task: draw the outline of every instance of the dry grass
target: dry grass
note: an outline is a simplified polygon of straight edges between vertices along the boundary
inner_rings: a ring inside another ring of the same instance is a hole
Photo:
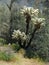
[[[12,61],[8,62],[4,61],[0,61],[0,65],[45,65],[44,62],[43,62],[38,59],[34,59],[24,58],[24,56],[23,56],[25,52],[25,50],[21,49],[19,52],[14,54],[15,57]],[[46,63],[46,65],[47,65],[47,64]]]
[[[45,64],[32,59],[23,59],[25,58],[21,59],[22,60],[14,62],[10,62],[0,61],[0,65],[43,65]]]
[[[20,53],[16,53],[15,56],[15,58],[16,56],[15,61],[7,62],[3,61],[0,61],[0,65],[44,65],[44,63],[40,61],[38,60],[40,59],[32,59],[24,58],[22,54]]]

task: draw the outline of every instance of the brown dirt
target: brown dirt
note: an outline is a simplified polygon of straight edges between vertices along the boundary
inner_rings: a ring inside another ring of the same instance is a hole
[[[3,61],[0,61],[0,65],[44,65],[44,63],[36,59],[32,59],[24,58],[23,55],[22,57],[20,53],[20,55],[18,54],[16,58],[16,61],[7,62]]]
[[[18,52],[20,53],[16,53],[15,56],[16,57],[15,61],[5,62],[7,61],[0,61],[0,65],[49,65],[49,63],[45,63],[41,61],[38,59],[33,59],[25,58],[24,59],[23,54],[25,51],[24,50],[22,51],[22,50]],[[5,49],[3,50],[8,50],[6,48],[2,47],[0,50],[2,51],[2,49],[4,48]]]

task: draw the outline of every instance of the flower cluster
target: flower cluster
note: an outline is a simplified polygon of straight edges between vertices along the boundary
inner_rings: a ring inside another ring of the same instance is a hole
[[[26,40],[27,37],[24,32],[22,32],[19,30],[14,30],[12,37],[17,39],[18,41],[18,39],[25,40]]]

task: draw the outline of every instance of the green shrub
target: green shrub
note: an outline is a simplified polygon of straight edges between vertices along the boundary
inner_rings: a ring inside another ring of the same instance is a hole
[[[16,51],[18,51],[20,48],[21,47],[17,44],[12,43],[14,44],[12,44],[12,49]]]
[[[14,56],[5,52],[0,52],[0,60],[9,61],[13,59],[14,57]]]
[[[39,44],[41,43],[32,45],[33,47],[31,49],[31,47],[26,50],[26,52],[25,57],[34,58],[39,58],[43,60],[44,61],[49,61],[49,48],[45,42],[44,46],[43,43]],[[36,43],[37,43],[37,42],[36,41]]]
[[[2,38],[0,38],[0,45],[4,45],[2,44],[6,43],[6,40]]]

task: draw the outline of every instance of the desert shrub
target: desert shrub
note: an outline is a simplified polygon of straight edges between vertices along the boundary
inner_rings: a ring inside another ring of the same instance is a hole
[[[49,44],[49,39],[46,35],[46,32],[43,30],[42,32],[36,33],[36,34],[33,40],[31,45],[30,46],[26,51],[26,55],[24,55],[30,58],[36,57],[37,59],[37,57],[43,60],[44,61],[49,61],[49,46],[48,42]]]
[[[38,44],[34,44],[34,45],[31,49],[31,47],[26,50],[26,52],[25,57],[32,58],[39,58],[43,60],[44,61],[49,61],[49,48],[48,48],[46,44],[46,46],[41,43],[40,45]]]
[[[14,57],[14,56],[5,52],[0,52],[0,60],[9,61],[11,61]]]
[[[21,47],[17,44],[15,43],[14,42],[11,46],[14,51],[18,51],[20,48]]]
[[[2,45],[6,43],[6,40],[2,38],[0,38],[0,45]]]

